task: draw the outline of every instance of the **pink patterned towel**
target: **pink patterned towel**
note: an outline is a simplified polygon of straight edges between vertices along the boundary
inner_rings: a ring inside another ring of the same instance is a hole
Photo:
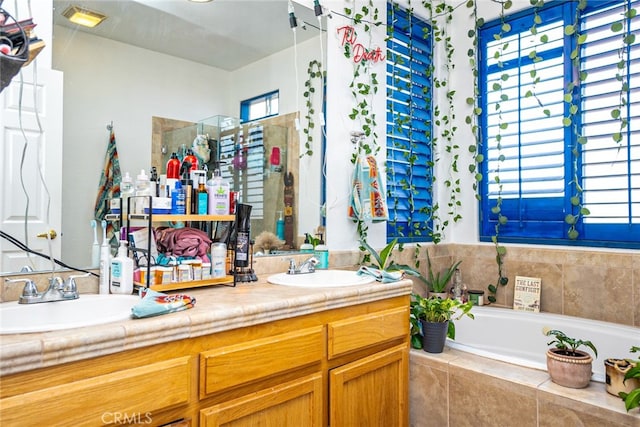
[[[202,258],[206,256],[212,242],[205,232],[194,228],[186,227],[177,229],[169,228],[161,229],[156,232],[156,240],[159,251],[164,253],[167,257],[172,256],[181,257]]]

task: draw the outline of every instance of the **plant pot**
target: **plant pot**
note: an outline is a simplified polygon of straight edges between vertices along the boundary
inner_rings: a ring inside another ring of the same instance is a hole
[[[587,353],[580,350],[576,350],[574,355],[569,355],[566,350],[555,348],[547,350],[547,368],[553,382],[564,387],[575,388],[584,388],[588,386],[592,375],[592,357]]]
[[[449,321],[441,322],[429,322],[421,319],[421,323],[423,335],[423,350],[430,353],[442,353],[447,335]]]
[[[606,391],[614,396],[618,396],[619,392],[629,393],[635,389],[640,387],[640,379],[636,378],[630,378],[624,383],[624,377],[627,371],[635,365],[623,359],[617,359],[609,358],[604,360],[606,377]]]
[[[436,297],[441,299],[445,299],[448,298],[448,293],[446,292],[435,292],[429,291],[428,293],[428,297]]]

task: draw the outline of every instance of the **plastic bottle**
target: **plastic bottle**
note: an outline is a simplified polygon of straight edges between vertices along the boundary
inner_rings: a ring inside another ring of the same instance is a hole
[[[171,193],[172,203],[172,208],[171,213],[178,215],[184,215],[186,212],[186,195],[185,191],[182,187],[181,181],[176,181],[175,186]]]
[[[285,225],[283,217],[283,213],[282,211],[278,211],[279,216],[276,222],[276,234],[277,238],[281,240],[285,240],[285,232],[284,234]]]
[[[134,196],[135,192],[133,181],[129,173],[130,172],[126,172],[124,177],[122,178],[120,186],[121,195],[122,211],[122,218],[126,218],[128,213],[129,197]]]
[[[300,246],[300,252],[305,253],[312,253],[314,248],[312,244],[311,245],[310,237],[308,233],[305,233],[305,239],[304,243]]]
[[[463,285],[462,281],[461,272],[457,267],[454,273],[453,281],[451,289],[451,298],[462,302],[463,296]]]
[[[226,265],[227,249],[225,243],[213,243],[211,247],[211,261],[212,259],[211,268],[211,274],[212,278],[220,278],[226,276]]]
[[[229,183],[223,179],[219,169],[215,169],[212,178],[207,183],[207,190],[209,194],[209,208],[208,210],[210,215],[229,215]]]
[[[112,294],[132,294],[133,290],[133,260],[128,257],[127,246],[127,241],[121,239],[117,256],[111,260],[111,268],[110,289]]]
[[[328,248],[325,244],[322,235],[320,235],[320,239],[319,243],[315,248],[315,255],[319,261],[315,268],[320,269],[329,269],[329,253]]]
[[[102,221],[102,242],[100,250],[100,269],[99,290],[99,294],[109,294],[110,284],[110,265],[112,257],[111,252],[111,248],[107,239],[106,234],[106,221]]]
[[[149,177],[143,168],[140,173],[136,178],[135,191],[135,196],[146,196],[144,197],[136,198],[136,202],[135,213],[141,214],[145,213],[145,210],[150,208],[148,196],[152,196]]]
[[[206,215],[208,212],[208,194],[205,183],[206,177],[203,173],[199,177],[199,182],[197,192],[197,208],[196,213],[199,215]]]
[[[170,158],[167,163],[166,167],[166,171],[167,179],[180,179],[180,167],[181,163],[178,157],[176,152],[173,152]]]

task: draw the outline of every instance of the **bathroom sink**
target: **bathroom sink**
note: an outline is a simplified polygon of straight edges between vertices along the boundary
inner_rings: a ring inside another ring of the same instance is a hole
[[[139,296],[129,295],[81,295],[78,299],[72,300],[30,304],[19,304],[15,302],[8,302],[0,304],[0,334],[11,334],[49,331],[76,328],[107,323],[131,318],[131,309],[139,300]]]
[[[374,277],[366,275],[361,276],[357,275],[355,271],[341,270],[317,270],[313,273],[303,274],[293,274],[281,273],[270,276],[266,279],[270,283],[280,285],[302,287],[322,288],[331,287],[351,286],[367,284],[375,281]]]

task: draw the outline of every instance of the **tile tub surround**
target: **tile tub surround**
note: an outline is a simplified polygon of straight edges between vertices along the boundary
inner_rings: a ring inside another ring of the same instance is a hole
[[[395,297],[407,299],[413,284],[407,280],[384,284],[375,282],[370,284],[350,287],[315,289],[273,285],[266,282],[266,276],[258,282],[239,284],[235,287],[218,286],[180,291],[196,298],[196,304],[192,309],[150,318],[129,320],[82,328],[38,333],[0,335],[0,376],[16,373],[26,370],[66,363],[177,340],[191,338],[268,322]]]
[[[411,427],[429,427],[459,426],[486,427],[504,426],[535,427],[569,425],[608,427],[640,427],[640,413],[636,410],[626,414],[623,401],[607,393],[603,383],[592,382],[586,389],[569,389],[553,383],[545,371],[522,367],[473,355],[446,347],[442,354],[429,354],[421,350],[412,349],[410,353],[410,378],[409,402]]]

